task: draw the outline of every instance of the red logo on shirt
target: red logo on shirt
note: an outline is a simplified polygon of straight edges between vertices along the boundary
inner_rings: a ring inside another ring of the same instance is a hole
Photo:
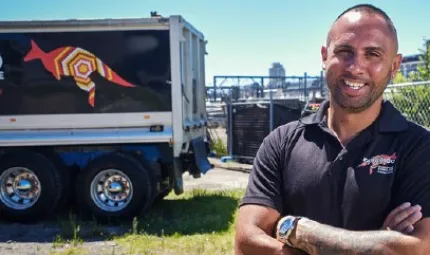
[[[364,157],[363,162],[357,167],[362,167],[369,166],[370,164],[369,174],[372,175],[374,169],[377,169],[377,172],[383,174],[391,174],[393,171],[393,166],[387,166],[394,164],[397,158],[395,151],[392,155],[389,155],[383,154],[375,156],[369,159]]]

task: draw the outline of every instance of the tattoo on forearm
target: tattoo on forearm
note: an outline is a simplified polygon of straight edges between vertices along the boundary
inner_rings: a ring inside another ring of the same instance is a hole
[[[312,255],[352,254],[381,255],[389,254],[389,252],[381,249],[381,244],[393,242],[404,235],[394,231],[369,231],[365,232],[349,231],[311,222],[306,224],[308,225],[302,236],[298,236],[298,248],[303,250]]]

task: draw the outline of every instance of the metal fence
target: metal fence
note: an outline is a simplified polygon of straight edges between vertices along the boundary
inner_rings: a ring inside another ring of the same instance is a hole
[[[420,125],[430,128],[430,81],[424,81],[420,82],[414,82],[398,84],[392,84],[388,86],[384,94],[384,98],[389,100],[406,118]]]
[[[309,75],[305,72],[302,76],[219,76],[214,76],[212,86],[206,88],[207,94],[206,98],[207,102],[226,102],[227,100],[238,101],[253,99],[264,99],[269,100],[271,90],[276,90],[278,95],[283,98],[292,98],[306,101],[310,98],[315,97],[324,97],[326,90],[325,81],[323,72],[316,76]]]

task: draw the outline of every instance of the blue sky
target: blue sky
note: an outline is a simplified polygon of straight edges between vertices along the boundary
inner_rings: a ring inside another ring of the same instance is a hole
[[[5,20],[36,19],[102,18],[135,17],[148,17],[150,12],[154,10],[165,16],[172,15],[181,15],[196,27],[203,32],[208,41],[207,50],[209,54],[206,60],[206,71],[207,83],[211,84],[213,75],[268,75],[268,69],[272,62],[281,62],[286,69],[288,75],[302,75],[305,71],[310,75],[318,75],[321,67],[320,54],[320,48],[324,41],[328,30],[335,17],[345,9],[355,4],[363,2],[348,0],[302,0],[298,1],[282,0],[265,1],[257,0],[220,0],[216,1],[194,0],[78,0],[71,1],[51,0],[38,1],[29,0],[4,1],[0,10],[0,19]],[[424,38],[430,38],[430,0],[417,0],[401,1],[377,0],[366,2],[374,4],[387,12],[393,20],[397,28],[400,44],[399,51],[404,54],[415,54],[422,45]]]

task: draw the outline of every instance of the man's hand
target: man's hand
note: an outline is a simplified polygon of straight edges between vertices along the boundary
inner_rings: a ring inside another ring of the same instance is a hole
[[[396,208],[392,211],[390,213],[385,220],[381,229],[387,230],[387,229],[396,231],[401,232],[405,234],[411,234],[414,230],[414,224],[419,221],[422,217],[421,208],[419,205],[411,206],[411,204],[407,202],[402,204]]]
[[[274,209],[269,207],[249,204],[241,207],[239,209],[236,228],[235,241],[235,255],[242,255],[264,254],[283,255],[302,255],[307,254],[300,250],[291,248],[284,245],[273,237],[273,233],[276,223],[280,216],[279,212]]]

